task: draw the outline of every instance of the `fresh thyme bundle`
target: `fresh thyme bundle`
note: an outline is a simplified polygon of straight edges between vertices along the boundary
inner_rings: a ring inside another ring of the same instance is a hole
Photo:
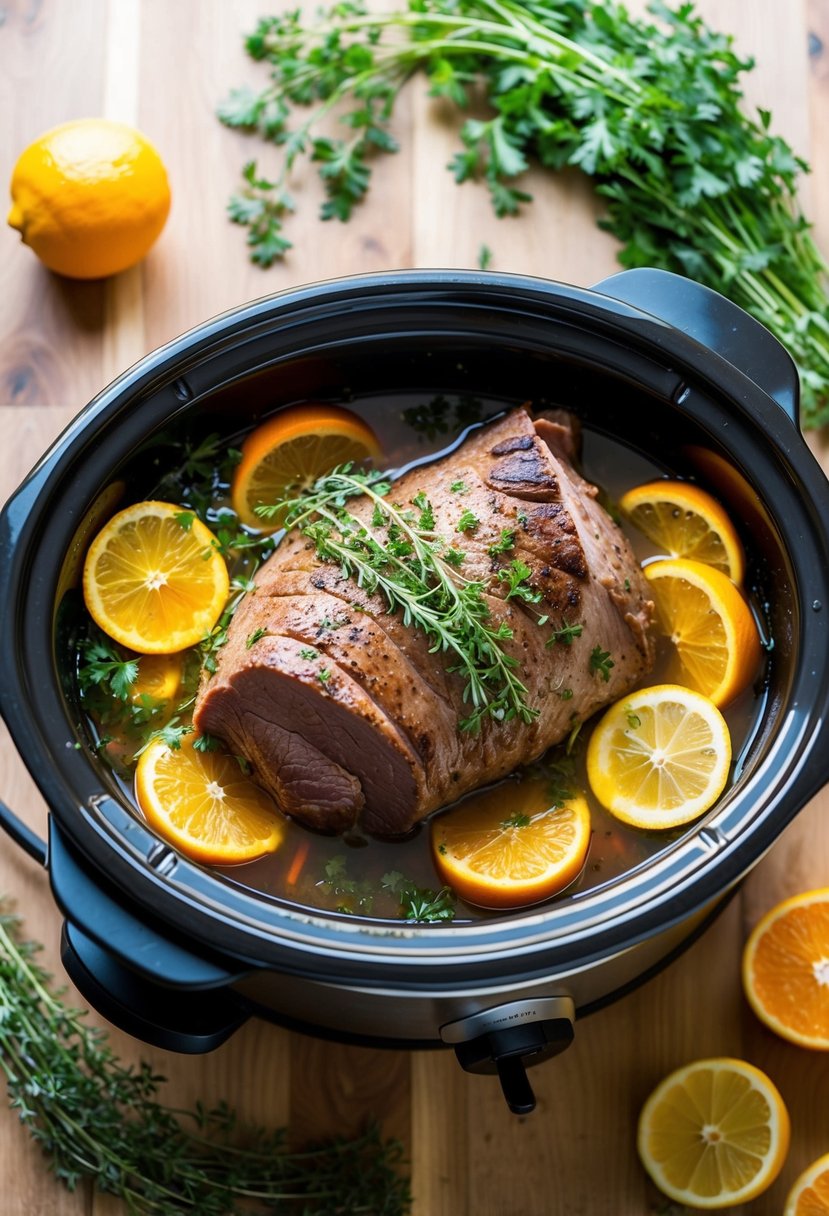
[[[122,1066],[107,1045],[104,1033],[86,1025],[82,1011],[68,1008],[50,991],[48,978],[32,959],[36,946],[19,941],[15,918],[0,915],[0,1066],[5,1074],[13,1107],[43,1149],[56,1176],[70,1188],[89,1178],[100,1190],[120,1197],[129,1212],[147,1216],[226,1216],[231,1213],[278,1213],[287,1216],[402,1216],[410,1210],[409,1187],[398,1171],[401,1159],[399,1144],[382,1141],[375,1129],[354,1141],[339,1140],[301,1153],[287,1150],[284,1131],[236,1128],[233,1112],[224,1104],[213,1110],[173,1111],[156,1101],[160,1080],[145,1064],[136,1070]]]
[[[244,187],[229,202],[230,218],[247,226],[252,260],[268,266],[291,246],[281,230],[293,203],[286,189],[290,168],[300,154],[316,161],[327,193],[321,218],[346,220],[369,186],[371,155],[397,148],[387,128],[400,90],[415,72],[425,72],[431,92],[463,108],[481,83],[494,115],[487,120],[467,119],[461,132],[462,148],[450,165],[457,181],[485,178],[497,215],[514,214],[530,197],[515,184],[532,158],[552,170],[574,165],[592,177],[608,205],[602,224],[622,242],[620,261],[626,267],[649,265],[686,274],[732,298],[774,332],[798,362],[803,390],[802,422],[810,428],[829,422],[829,268],[816,248],[796,199],[797,176],[806,166],[770,128],[770,114],[762,109],[755,120],[741,109],[740,76],[753,65],[734,54],[731,39],[710,30],[686,3],[674,12],[658,0],[649,7],[655,21],[632,18],[621,5],[587,0],[409,0],[405,12],[366,15],[363,5],[344,0],[306,27],[297,11],[262,21],[245,45],[253,58],[269,61],[271,82],[261,93],[236,89],[218,112],[226,124],[257,131],[283,148],[282,166],[273,181],[260,175],[254,161],[246,165]],[[334,108],[350,131],[343,140],[317,135],[319,120]],[[294,106],[311,107],[296,127],[289,126]]]

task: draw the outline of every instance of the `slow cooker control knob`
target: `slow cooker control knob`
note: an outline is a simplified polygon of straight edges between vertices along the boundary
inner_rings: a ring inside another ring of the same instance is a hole
[[[439,1034],[444,1042],[453,1045],[460,1064],[467,1071],[480,1074],[497,1074],[508,1106],[515,1114],[529,1114],[536,1106],[535,1096],[526,1074],[526,1068],[562,1052],[572,1041],[574,1034],[575,1004],[570,996],[555,996],[516,1001],[479,1012],[442,1026]]]

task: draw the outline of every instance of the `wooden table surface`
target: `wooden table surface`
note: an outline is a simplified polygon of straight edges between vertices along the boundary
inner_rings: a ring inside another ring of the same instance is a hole
[[[290,227],[296,248],[285,265],[263,272],[247,263],[242,232],[226,222],[224,204],[251,146],[214,120],[214,107],[232,85],[263,76],[244,56],[240,39],[262,12],[290,7],[280,0],[0,0],[0,181],[8,182],[17,153],[44,129],[70,118],[102,114],[137,124],[156,142],[170,170],[174,202],[167,229],[142,266],[106,283],[73,283],[47,273],[11,230],[0,231],[0,497],[3,501],[62,426],[115,375],[151,349],[218,311],[284,287],[352,272],[405,267],[475,267],[482,243],[493,251],[493,266],[588,286],[614,270],[615,243],[593,226],[598,207],[588,183],[575,174],[529,176],[536,203],[517,221],[492,219],[483,189],[457,188],[443,167],[454,148],[455,125],[416,85],[407,92],[396,121],[403,151],[380,164],[370,198],[349,225],[321,224],[315,218],[318,190],[305,173],[294,186],[302,208]],[[332,1045],[254,1021],[209,1057],[180,1057],[142,1047],[114,1030],[111,1039],[124,1059],[148,1058],[169,1080],[164,1097],[172,1104],[225,1097],[247,1118],[291,1127],[299,1137],[355,1132],[371,1114],[408,1146],[416,1216],[636,1216],[677,1211],[656,1193],[638,1164],[633,1140],[637,1111],[650,1088],[671,1068],[703,1055],[739,1055],[766,1069],[781,1089],[792,1116],[794,1143],[780,1179],[764,1197],[742,1209],[753,1216],[780,1212],[787,1188],[806,1163],[829,1150],[829,1054],[810,1054],[775,1038],[757,1023],[740,994],[739,957],[747,931],[761,913],[783,896],[829,883],[829,793],[823,791],[778,841],[713,927],[670,968],[637,992],[579,1024],[573,1049],[533,1073],[539,1109],[526,1120],[508,1114],[494,1079],[470,1077],[444,1052],[403,1053]],[[758,60],[746,88],[750,103],[772,108],[776,126],[815,167],[802,192],[824,250],[829,249],[829,0],[703,0],[701,12]],[[12,1112],[0,1107],[1,1216],[113,1216],[120,1206],[82,1189],[69,1195],[53,1179]],[[57,952],[60,922],[44,872],[9,843],[0,854],[0,888],[25,916],[27,932],[45,943],[47,963],[61,975]],[[42,831],[47,813],[5,733],[0,740],[0,795]],[[813,447],[829,470],[829,444],[812,435]]]

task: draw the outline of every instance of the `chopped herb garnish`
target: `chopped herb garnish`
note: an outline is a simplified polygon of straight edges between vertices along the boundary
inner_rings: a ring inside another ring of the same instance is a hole
[[[566,687],[561,689],[560,688],[558,695],[563,700],[569,700],[573,698],[573,689]]]
[[[330,681],[332,672],[327,668],[322,668],[317,674],[318,681],[324,685],[325,685]]]
[[[263,627],[259,627],[252,632],[246,639],[246,649],[252,649],[253,645],[264,637],[268,635],[268,630]]]
[[[451,484],[450,488],[451,492],[458,494],[463,494],[468,492],[469,488],[464,480],[457,480]]]
[[[510,563],[509,567],[501,569],[498,574],[498,579],[507,585],[505,599],[517,598],[529,603],[538,603],[542,597],[541,593],[533,590],[528,581],[531,577],[532,571],[530,567],[518,559],[513,559]]]
[[[560,643],[567,646],[571,646],[574,639],[580,637],[583,631],[583,627],[581,624],[569,625],[565,621],[560,629],[555,630],[547,640],[544,645],[548,647],[556,643]]]
[[[626,719],[631,729],[638,729],[641,725],[641,718],[632,709],[627,708],[625,712]]]
[[[479,527],[480,522],[477,516],[469,509],[464,509],[456,526],[456,531],[462,533],[474,531]]]
[[[222,740],[217,737],[206,733],[197,735],[193,742],[194,749],[200,752],[207,753],[215,752],[223,746]]]
[[[525,814],[519,812],[515,812],[510,816],[501,822],[500,826],[505,829],[510,828],[520,828],[529,826],[531,822],[530,817]]]
[[[435,527],[435,519],[432,505],[425,495],[421,490],[412,501],[420,512],[420,517],[418,521],[418,530],[427,532],[433,531]]]
[[[488,546],[488,552],[490,556],[495,556],[508,551],[514,548],[515,540],[515,534],[514,529],[502,528],[499,539]]]
[[[442,556],[444,561],[456,568],[461,566],[466,556],[465,552],[450,546],[444,550]]]
[[[101,636],[97,638],[86,639],[79,645],[82,662],[78,669],[78,681],[82,691],[88,691],[92,686],[106,691],[121,701],[126,701],[131,697],[134,684],[138,677],[140,660],[135,658],[125,659],[112,643]]]
[[[610,652],[602,650],[601,645],[596,645],[591,652],[589,659],[589,669],[594,673],[601,676],[604,681],[608,682],[610,678],[610,671],[616,665],[610,656]]]
[[[193,522],[196,516],[194,511],[181,511],[183,512],[176,513],[173,518],[185,531],[190,531]]]
[[[319,656],[319,652],[312,648],[304,647],[299,650],[300,657],[307,661],[315,661]]]

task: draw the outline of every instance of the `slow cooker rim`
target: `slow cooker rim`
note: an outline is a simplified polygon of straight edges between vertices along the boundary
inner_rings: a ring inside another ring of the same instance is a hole
[[[311,308],[321,300],[329,301],[341,293],[344,299],[369,287],[375,291],[397,291],[421,288],[440,291],[447,286],[501,291],[506,287],[512,294],[517,287],[544,301],[552,296],[577,304],[580,312],[595,314],[607,325],[609,305],[614,325],[626,332],[644,323],[650,330],[647,342],[639,331],[636,335],[637,344],[654,346],[661,354],[674,354],[691,344],[690,353],[698,357],[700,351],[706,351],[706,362],[714,360],[703,380],[723,379],[742,390],[742,399],[733,403],[751,415],[750,406],[755,393],[766,396],[741,374],[676,329],[641,311],[602,296],[597,307],[595,293],[521,276],[475,274],[470,272],[433,272],[419,271],[388,275],[359,276],[281,293],[228,312],[198,327],[147,357],[91,402],[35,469],[38,493],[44,493],[51,480],[60,476],[62,466],[73,458],[73,444],[91,423],[103,425],[110,411],[125,407],[124,392],[130,396],[149,391],[142,378],[149,374],[154,382],[164,381],[164,368],[175,364],[179,355],[186,351],[205,359],[209,358],[211,344],[247,320],[254,324],[264,316],[298,305]],[[780,414],[779,427],[788,448],[796,432],[780,408],[765,397],[776,421]],[[408,940],[427,938],[436,932],[434,928],[405,926],[403,931]],[[719,860],[722,866],[728,857],[734,859],[732,881],[746,867],[736,863],[736,848],[724,850]],[[676,907],[674,919],[680,919],[706,900],[695,897],[692,908]],[[796,465],[801,454],[796,447],[786,455]],[[631,944],[635,939],[628,933],[617,948]],[[453,936],[469,931],[469,927],[451,929]],[[647,927],[637,922],[641,931],[636,936],[647,936]],[[694,366],[694,374],[699,376],[700,370],[689,357],[688,364]],[[365,937],[365,926],[358,926],[358,937]],[[328,918],[319,917],[327,929],[332,924]],[[718,893],[728,884],[719,881],[716,885]],[[657,926],[664,927],[666,920],[660,916]],[[522,921],[514,918],[512,925],[521,925]],[[440,954],[449,955],[444,944]],[[523,925],[534,918],[524,916]],[[804,769],[800,763],[794,776]],[[52,753],[47,747],[46,754],[51,759]],[[787,769],[785,785],[791,775]]]

